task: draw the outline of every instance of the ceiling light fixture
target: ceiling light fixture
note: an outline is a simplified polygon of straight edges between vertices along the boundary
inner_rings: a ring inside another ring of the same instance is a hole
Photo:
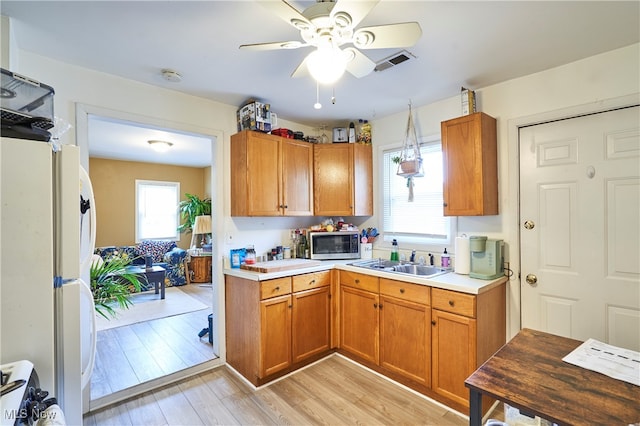
[[[148,144],[157,152],[165,152],[169,150],[169,148],[174,144],[172,143],[167,141],[159,140],[147,140]]]
[[[331,84],[337,81],[345,72],[347,63],[347,59],[343,51],[336,47],[326,47],[322,46],[307,56],[307,67],[312,77],[321,84]]]

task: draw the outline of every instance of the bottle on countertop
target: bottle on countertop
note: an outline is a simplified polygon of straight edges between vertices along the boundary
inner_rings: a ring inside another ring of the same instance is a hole
[[[399,261],[399,255],[398,248],[398,244],[396,239],[393,239],[392,243],[392,247],[390,259],[392,261]]]
[[[448,268],[450,265],[450,257],[448,253],[447,254],[447,250],[445,247],[444,252],[441,256],[441,266],[445,268]]]
[[[248,245],[246,249],[246,253],[245,258],[244,260],[247,265],[256,263],[256,254],[255,249],[253,245]]]

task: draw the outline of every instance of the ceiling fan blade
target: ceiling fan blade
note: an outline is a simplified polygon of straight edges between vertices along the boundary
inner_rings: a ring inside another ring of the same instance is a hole
[[[284,0],[276,1],[270,0],[272,1],[259,1],[258,3],[278,16],[289,24],[300,30],[308,29],[313,27],[313,24],[294,7],[292,6]]]
[[[347,62],[346,70],[353,75],[358,78],[363,77],[371,73],[374,69],[376,65],[374,62],[365,55],[356,49],[350,47],[343,50],[345,53],[349,53],[353,55],[353,58]]]
[[[292,78],[297,78],[310,76],[310,74],[308,70],[307,62],[308,54],[304,59],[298,66],[291,75]]]
[[[250,44],[244,44],[239,46],[240,49],[255,50],[264,50],[287,49],[296,49],[302,47],[308,46],[308,44],[303,43],[296,41],[284,41],[282,42],[273,42]]]
[[[416,22],[408,22],[404,23],[400,23],[376,26],[362,28],[355,31],[352,39],[354,46],[360,49],[370,49],[389,48],[408,47],[412,46],[420,39],[422,32],[420,25]]]
[[[378,4],[380,0],[357,1],[349,0],[338,0],[330,13],[331,21],[336,23],[336,18],[345,13],[351,17],[351,22],[350,27],[353,28],[358,25],[371,10]]]

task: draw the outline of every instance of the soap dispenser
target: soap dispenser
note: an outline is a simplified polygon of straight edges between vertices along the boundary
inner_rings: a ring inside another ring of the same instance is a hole
[[[392,247],[390,259],[392,261],[399,261],[398,244],[396,239],[393,239],[392,243]]]
[[[441,256],[441,266],[444,268],[448,268],[450,264],[450,257],[448,253],[447,254],[447,250],[445,247],[444,252]]]

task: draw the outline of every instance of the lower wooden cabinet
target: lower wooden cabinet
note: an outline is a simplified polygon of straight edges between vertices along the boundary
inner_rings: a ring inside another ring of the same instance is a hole
[[[468,406],[469,391],[464,384],[465,379],[476,369],[476,320],[474,319],[433,309],[432,313],[433,323],[432,343],[433,351],[433,372],[432,389],[436,392],[453,400],[463,405]]]
[[[379,296],[377,293],[341,285],[341,316],[341,348],[363,359],[378,365],[379,357],[379,314],[378,310]]]
[[[464,380],[500,348],[506,341],[506,286],[502,284],[477,295],[467,294],[441,289],[432,288],[432,389],[438,394],[465,407],[469,407],[469,391],[464,385]],[[483,395],[483,414],[494,401]]]
[[[291,344],[291,335],[292,309],[291,294],[286,296],[274,297],[260,302],[260,337],[261,349],[259,359],[260,364],[259,371],[259,377],[265,377],[284,369],[290,366],[292,361]]]
[[[387,296],[380,296],[380,366],[410,379],[425,386],[430,386],[431,374],[431,310],[429,306]]]
[[[227,362],[236,370],[256,386],[260,385],[318,356],[329,352],[331,339],[331,270],[317,273],[306,274],[263,281],[255,281],[228,275],[225,276]]]
[[[294,364],[330,349],[330,320],[331,316],[330,293],[330,286],[326,286],[313,289],[293,293],[292,350],[292,356]]]

